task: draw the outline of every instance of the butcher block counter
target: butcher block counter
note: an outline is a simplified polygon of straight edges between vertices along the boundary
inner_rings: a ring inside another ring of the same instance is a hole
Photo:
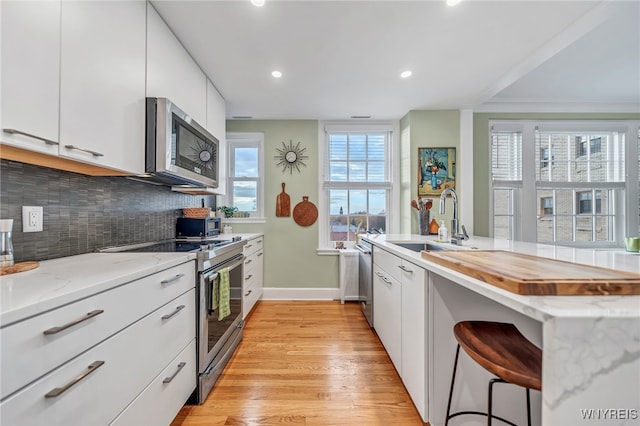
[[[582,249],[475,237],[463,242],[463,248],[436,242],[433,236],[391,234],[360,236],[373,244],[377,248],[388,252],[427,271],[427,345],[429,372],[429,422],[433,425],[443,425],[455,347],[452,329],[456,322],[466,320],[488,320],[514,323],[526,337],[543,350],[542,393],[533,392],[534,424],[565,426],[589,424],[608,425],[640,425],[640,296],[637,291],[640,268],[640,254],[616,250]],[[486,377],[476,363],[463,361],[462,368],[456,379],[456,387],[462,390],[452,409],[486,411]],[[524,411],[524,391],[509,388],[497,401],[519,413]],[[508,266],[513,261],[521,263],[518,267]],[[473,423],[478,418],[470,417],[464,420]]]

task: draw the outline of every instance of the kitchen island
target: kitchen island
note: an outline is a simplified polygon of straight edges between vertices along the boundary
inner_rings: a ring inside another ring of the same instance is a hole
[[[488,320],[514,323],[528,339],[543,349],[542,393],[533,392],[532,402],[534,424],[566,426],[586,424],[640,425],[640,296],[527,296],[513,293],[425,259],[419,253],[420,244],[433,243],[434,237],[411,235],[368,235],[362,237],[374,244],[374,250],[382,250],[427,271],[426,314],[427,411],[426,418],[432,425],[442,425],[444,420],[456,342],[452,332],[454,323],[464,320]],[[441,244],[439,248],[474,250],[501,250],[640,274],[640,255],[619,250],[591,250],[473,237],[461,247]],[[452,411],[467,410],[486,411],[486,385],[490,375],[475,363],[461,356]],[[525,425],[525,392],[511,385],[500,385],[493,396],[496,414]],[[477,424],[483,419],[473,416],[461,416],[451,424]]]

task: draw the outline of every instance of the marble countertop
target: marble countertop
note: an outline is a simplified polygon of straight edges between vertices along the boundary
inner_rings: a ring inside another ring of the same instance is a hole
[[[0,277],[0,327],[31,317],[63,305],[175,266],[196,258],[195,253],[90,253],[43,261],[37,269]]]
[[[425,236],[404,234],[370,235],[360,236],[378,247],[388,250],[404,259],[423,267],[475,292],[520,312],[532,318],[542,321],[555,317],[617,317],[640,318],[640,296],[533,296],[519,295],[499,288],[485,282],[421,258],[421,254],[393,243],[436,243],[451,249],[470,250],[474,249],[489,250],[504,250],[577,263],[636,273],[640,273],[640,255],[619,250],[582,249],[494,239],[482,237],[472,237],[459,248],[448,243],[437,243],[435,236]]]

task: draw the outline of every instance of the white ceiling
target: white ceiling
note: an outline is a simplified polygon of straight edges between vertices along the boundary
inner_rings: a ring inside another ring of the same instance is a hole
[[[501,1],[463,0],[457,7],[448,7],[443,0],[401,1],[355,1],[267,0],[264,7],[256,8],[247,0],[218,1],[154,0],[153,4],[227,101],[227,117],[250,116],[256,119],[347,119],[354,115],[367,115],[374,119],[399,119],[411,110],[472,108],[476,110],[517,109],[596,111],[640,111],[640,0],[574,1]],[[414,71],[411,78],[403,80],[398,76],[405,68]],[[283,77],[275,80],[270,74],[273,69],[281,70]]]

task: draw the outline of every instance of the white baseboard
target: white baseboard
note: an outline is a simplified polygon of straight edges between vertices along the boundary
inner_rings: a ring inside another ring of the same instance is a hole
[[[339,288],[285,288],[265,287],[263,290],[262,300],[340,300]]]

